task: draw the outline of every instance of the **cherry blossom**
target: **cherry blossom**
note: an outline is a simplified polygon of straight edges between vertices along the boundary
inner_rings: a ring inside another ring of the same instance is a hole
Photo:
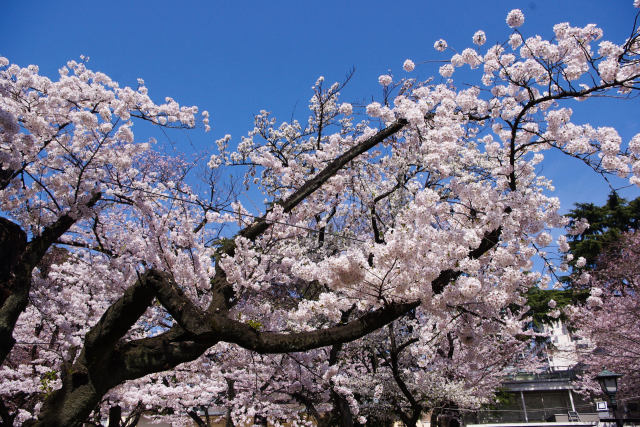
[[[434,44],[434,49],[438,50],[437,51],[441,52],[447,49],[448,46],[446,41],[443,39],[438,39]]]
[[[208,162],[206,197],[192,189],[194,162],[163,154],[153,140],[139,141],[134,123],[144,121],[155,127],[210,128],[210,116],[169,98],[154,104],[142,79],[136,89],[120,85],[81,62],[69,61],[56,80],[40,75],[37,66],[22,67],[0,59],[0,277],[0,377],[5,388],[0,393],[5,423],[79,425],[89,418],[96,422],[120,411],[134,415],[149,409],[183,424],[204,414],[202,407],[221,406],[235,423],[251,423],[259,415],[276,424],[289,420],[300,425],[340,415],[360,422],[382,416],[376,407],[391,408],[410,425],[420,412],[442,404],[474,407],[486,401],[515,354],[522,350],[526,290],[548,279],[533,269],[532,257],[545,254],[555,228],[568,226],[549,180],[540,174],[548,151],[556,151],[604,176],[617,175],[639,183],[640,146],[635,137],[628,147],[614,128],[579,122],[570,107],[574,99],[596,102],[601,96],[630,94],[637,90],[640,71],[637,31],[631,39],[607,44],[597,26],[574,27],[567,23],[554,26],[554,39],[523,36],[495,46],[460,49],[439,71],[444,79],[399,79],[381,75],[376,97],[366,105],[343,102],[341,92],[347,82],[329,84],[321,76],[312,87],[305,116],[280,122],[266,109],[257,113],[246,135],[220,137]],[[618,303],[603,282],[597,284],[586,303],[591,310]],[[523,13],[513,10],[507,21],[512,28],[523,24]],[[456,67],[477,81],[456,82],[451,78]],[[570,231],[577,234],[589,224],[576,220]],[[214,177],[231,174],[238,180],[227,183]],[[588,284],[594,277],[583,271],[579,283]],[[245,203],[258,193],[264,205]],[[445,51],[448,44],[439,39],[434,48]]]
[[[486,40],[486,36],[484,32],[485,31],[479,30],[474,34],[472,39],[474,44],[481,46],[485,44]]]
[[[512,28],[515,28],[520,26],[524,24],[524,15],[520,9],[512,9],[508,14],[506,20],[507,25]]]
[[[640,356],[638,333],[640,326],[638,322],[638,277],[636,268],[640,251],[640,240],[637,232],[624,234],[621,240],[600,257],[598,270],[594,272],[587,284],[591,286],[590,293],[585,305],[571,309],[572,319],[580,337],[591,346],[589,350],[581,354],[581,360],[588,368],[582,378],[582,387],[594,393],[599,393],[599,387],[594,379],[595,375],[601,371],[603,366],[612,371],[623,374],[620,385],[619,398],[637,395],[640,390]]]
[[[403,68],[406,72],[410,72],[414,70],[415,69],[415,65],[413,61],[409,59],[406,59],[403,64]]]
[[[384,75],[380,75],[378,79],[378,82],[383,86],[389,86],[392,82],[393,80],[391,76],[386,74]]]

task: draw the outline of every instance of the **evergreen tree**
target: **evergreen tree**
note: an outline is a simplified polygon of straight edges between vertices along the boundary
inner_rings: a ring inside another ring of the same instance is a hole
[[[589,291],[575,284],[572,279],[578,273],[584,270],[594,270],[598,268],[599,260],[606,251],[612,249],[612,244],[618,242],[623,234],[630,231],[636,231],[640,225],[640,197],[629,202],[614,191],[609,194],[607,201],[604,205],[600,206],[590,203],[576,203],[574,208],[568,214],[572,219],[572,224],[584,218],[588,221],[589,227],[581,233],[576,235],[566,234],[570,249],[569,253],[574,256],[570,264],[572,268],[571,274],[560,278],[565,285],[565,289],[541,289],[537,287],[530,288],[526,293],[527,302],[530,307],[528,314],[532,319],[534,329],[540,330],[543,324],[548,324],[557,317],[549,315],[555,310],[566,306],[584,302],[589,295]],[[584,258],[586,262],[582,267],[575,265],[580,256]],[[558,319],[567,320],[561,310]],[[550,307],[549,302],[555,300],[555,307]]]
[[[574,222],[584,217],[589,223],[589,227],[584,232],[574,236],[567,236],[570,247],[570,252],[574,257],[570,264],[575,267],[575,263],[580,257],[584,257],[586,261],[585,268],[593,269],[597,267],[599,257],[611,243],[617,242],[623,233],[637,230],[640,223],[640,197],[630,202],[619,196],[616,192],[612,192],[603,206],[597,206],[592,203],[577,203],[575,208],[568,213]]]

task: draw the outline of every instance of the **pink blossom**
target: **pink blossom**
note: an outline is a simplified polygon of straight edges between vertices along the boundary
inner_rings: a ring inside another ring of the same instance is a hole
[[[437,51],[441,52],[447,49],[448,46],[446,41],[443,39],[439,39],[434,43],[434,47]]]
[[[382,107],[380,103],[376,102],[374,102],[366,106],[366,113],[371,116],[374,117],[378,117],[380,116],[382,111]]]
[[[524,15],[520,9],[512,9],[508,14],[506,20],[507,25],[512,28],[520,27],[524,22]]]
[[[481,46],[485,44],[486,40],[486,36],[484,32],[485,31],[479,30],[474,34],[472,39],[474,44]]]
[[[415,69],[415,65],[413,61],[409,59],[406,59],[403,64],[403,68],[406,72],[410,72],[414,70]]]
[[[349,103],[342,103],[339,108],[339,112],[342,114],[347,115],[347,116],[352,114],[353,110],[352,105]]]
[[[523,42],[521,34],[515,33],[511,35],[510,34],[509,41],[510,42],[508,42],[512,49],[515,49],[522,45]]]
[[[446,77],[451,77],[454,71],[454,69],[452,65],[450,64],[445,64],[439,68],[439,72],[441,76]]]
[[[388,86],[391,84],[393,80],[391,76],[386,74],[384,75],[380,75],[378,78],[378,82],[383,86]]]

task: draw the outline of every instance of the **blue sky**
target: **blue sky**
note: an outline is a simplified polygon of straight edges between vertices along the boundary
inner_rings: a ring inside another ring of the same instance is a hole
[[[571,0],[409,1],[393,3],[389,1],[207,1],[65,1],[5,0],[0,17],[0,54],[18,65],[38,64],[43,74],[55,77],[58,68],[68,60],[84,55],[91,57],[89,67],[104,72],[122,84],[135,85],[138,76],[145,80],[152,97],[159,101],[169,95],[185,105],[194,104],[211,112],[213,129],[209,135],[198,131],[176,136],[176,149],[187,151],[212,149],[214,140],[230,132],[236,139],[251,128],[253,114],[265,108],[285,121],[294,113],[303,114],[310,96],[310,87],[321,74],[329,81],[341,80],[353,66],[357,73],[343,93],[343,100],[356,102],[381,96],[377,76],[390,70],[401,77],[403,60],[410,57],[418,66],[414,73],[421,78],[437,74],[438,60],[448,59],[452,53],[440,54],[432,48],[435,39],[442,38],[459,51],[471,45],[471,37],[478,28],[487,32],[488,44],[505,41],[510,31],[504,20],[509,10],[518,7],[525,13],[526,21],[521,30],[526,35],[551,36],[553,23],[567,21],[578,26],[594,22],[604,28],[606,40],[621,41],[629,34],[635,13],[631,0]],[[555,180],[565,210],[576,201],[604,202],[608,191],[606,184],[578,164],[553,157],[542,172]],[[638,116],[640,100],[624,102],[615,100],[571,105],[580,121],[616,127],[626,141],[640,131]],[[628,197],[636,197],[640,192],[633,188],[622,193]]]

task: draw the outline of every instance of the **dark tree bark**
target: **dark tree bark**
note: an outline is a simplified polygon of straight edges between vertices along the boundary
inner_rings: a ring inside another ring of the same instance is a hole
[[[12,334],[15,324],[16,312],[21,313],[26,305],[26,299],[24,295],[24,279],[16,276],[21,258],[27,246],[27,240],[26,233],[16,224],[0,216],[0,341],[0,365],[3,362],[15,343]]]
[[[332,418],[332,425],[343,427],[351,427],[355,426],[352,412],[350,407],[348,403],[344,397],[332,390],[331,393],[331,401],[333,405]]]
[[[14,420],[17,415],[17,411],[12,413],[5,405],[4,402],[0,399],[0,427],[12,427],[14,424]]]
[[[330,398],[333,407],[329,421],[329,425],[337,425],[343,427],[350,427],[354,426],[353,415],[350,407],[346,399],[341,395],[332,389],[330,393]],[[339,354],[343,346],[343,342],[332,345],[329,356],[329,366],[337,365]],[[341,324],[346,324],[355,306],[352,306],[349,310],[343,311],[341,317]]]
[[[120,427],[121,425],[122,410],[120,406],[119,405],[115,405],[115,406],[110,407],[109,411],[108,420],[108,427]]]
[[[27,243],[26,233],[16,224],[5,218],[0,218],[0,260],[0,365],[2,365],[15,343],[13,333],[18,317],[27,307],[33,269],[38,265],[53,243],[68,230],[77,220],[67,214],[63,214],[55,222],[43,229],[42,233]],[[93,207],[101,197],[101,193],[95,193],[87,203],[86,207]]]
[[[235,388],[235,380],[230,379],[226,378],[227,388],[227,396],[229,400],[234,399],[236,395]],[[226,411],[225,418],[225,427],[235,427],[232,418],[232,408],[228,407]]]
[[[420,418],[422,413],[425,409],[421,403],[416,399],[402,377],[399,368],[399,354],[412,343],[418,340],[410,340],[400,346],[396,345],[396,340],[393,323],[388,324],[390,344],[390,351],[389,355],[391,368],[393,377],[404,398],[408,401],[411,409],[409,414],[405,413],[399,405],[395,411],[401,418],[404,424],[408,427],[415,427]]]
[[[200,427],[208,427],[208,423],[201,418],[194,409],[192,409],[187,411],[187,413],[192,420]]]

